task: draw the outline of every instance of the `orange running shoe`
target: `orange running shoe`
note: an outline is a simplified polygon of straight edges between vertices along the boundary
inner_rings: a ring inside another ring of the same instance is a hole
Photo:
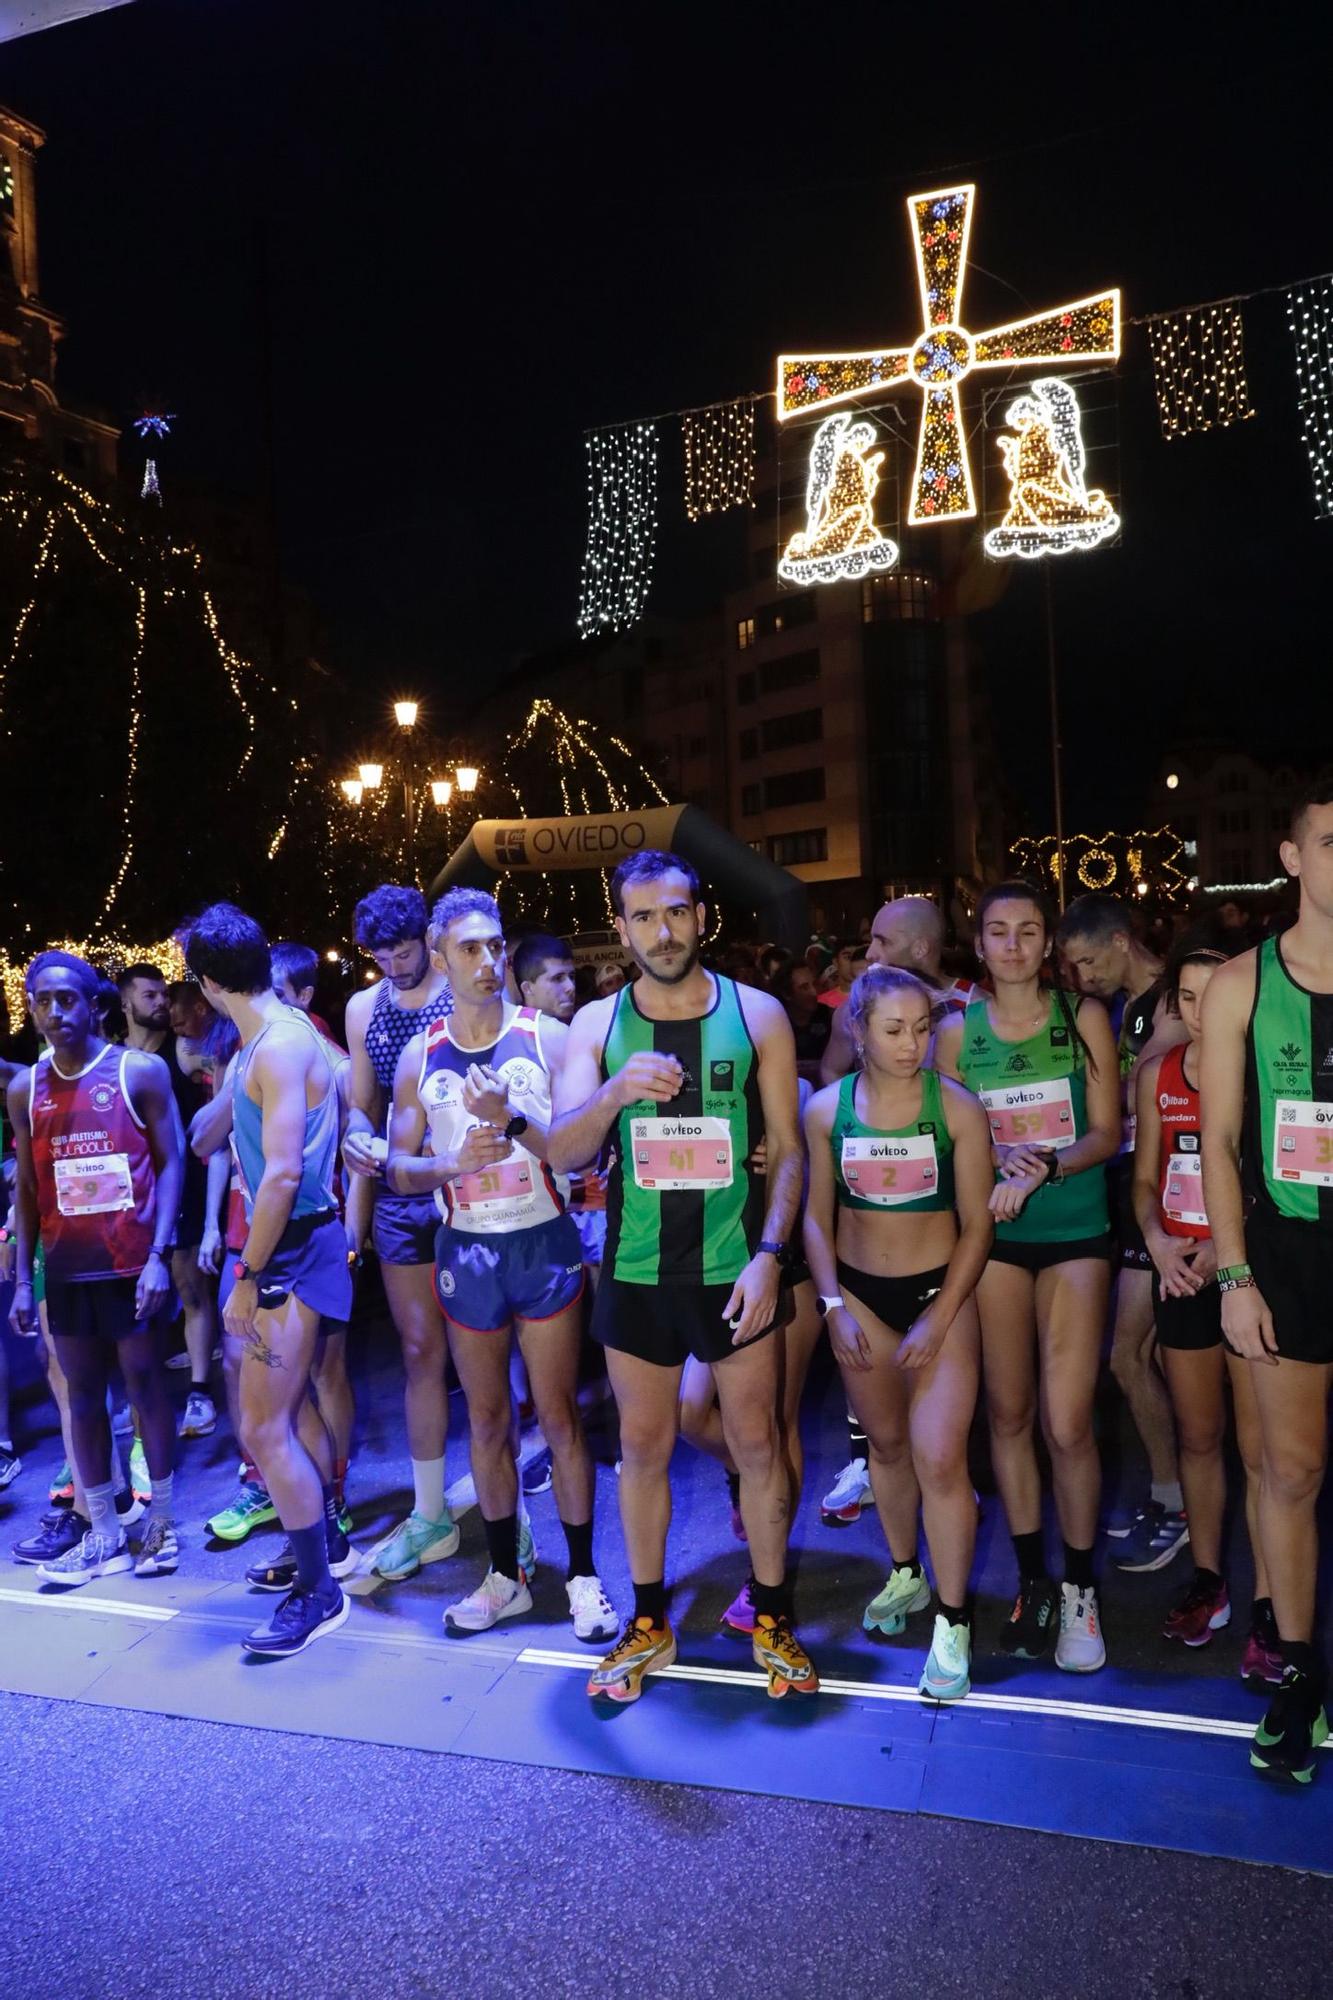
[[[675,1636],[669,1625],[654,1627],[645,1619],[630,1618],[618,1642],[589,1678],[586,1691],[592,1698],[602,1697],[622,1704],[637,1700],[641,1694],[644,1677],[650,1672],[659,1671],[673,1664],[677,1655]]]

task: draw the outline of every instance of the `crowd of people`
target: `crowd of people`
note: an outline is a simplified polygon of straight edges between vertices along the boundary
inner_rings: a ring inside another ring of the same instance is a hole
[[[534,1406],[566,1548],[568,1612],[578,1638],[605,1651],[586,1684],[592,1698],[626,1704],[677,1655],[667,1587],[672,1455],[681,1434],[722,1466],[750,1571],[724,1622],[749,1638],[772,1697],[816,1694],[819,1675],[797,1629],[787,1542],[803,1479],[800,1400],[816,1345],[825,1331],[847,1395],[850,1455],[820,1505],[831,1527],[876,1508],[889,1570],[862,1623],[889,1636],[927,1612],[921,1697],[956,1702],[970,1691],[977,1517],[967,1440],[982,1399],[1016,1583],[1000,1651],[1090,1674],[1107,1661],[1097,1585],[1103,1476],[1093,1409],[1104,1344],[1149,1461],[1151,1490],[1107,1532],[1106,1559],[1130,1574],[1193,1558],[1163,1638],[1201,1648],[1233,1615],[1222,1559],[1229,1389],[1256,1578],[1242,1672],[1268,1699],[1249,1752],[1254,1767],[1308,1782],[1327,1729],[1315,1629],[1316,1529],[1333,1340],[1333,784],[1303,800],[1280,852],[1301,896],[1295,923],[1254,947],[1184,934],[1164,957],[1113,897],[1081,895],[1056,923],[1028,883],[991,886],[975,910],[973,979],[948,970],[942,912],[923,897],[886,903],[861,937],[704,955],[704,892],[687,860],[641,852],[610,883],[624,965],[587,973],[560,938],[506,930],[490,894],[456,887],[428,909],[415,887],[381,886],[356,908],[356,940],[381,975],[347,1003],[343,1046],[312,1008],[319,960],[228,903],[205,909],[182,934],[188,980],[131,964],[114,985],[68,952],[39,952],[25,977],[36,1059],[9,1069],[13,1202],[1,1239],[17,1336],[40,1338],[67,1454],[41,1521],[13,1552],[56,1589],[119,1573],[169,1575],[180,1561],[174,1490],[177,1445],[222,1421],[211,1388],[218,1311],[225,1413],[243,1463],[237,1493],[207,1524],[226,1543],[276,1519],[286,1540],[246,1575],[278,1602],[243,1643],[254,1654],[294,1654],[346,1620],[357,1551],[345,1492],[355,1415],[345,1349],[357,1268],[372,1248],[401,1352],[413,1505],[372,1556],[380,1580],[400,1581],[460,1549],[444,1486],[450,1362],[461,1386],[487,1563],[479,1583],[443,1611],[446,1630],[473,1634],[530,1611],[536,1554],[519,1468],[517,1400]],[[619,1618],[597,1571],[593,1471],[578,1394],[586,1333],[603,1355],[619,1421],[619,1509],[634,1599]],[[162,1322],[178,1310],[191,1382],[178,1426],[164,1371]],[[1037,1426],[1048,1453],[1062,1562],[1048,1565]],[[21,1470],[0,1395],[0,1487]]]

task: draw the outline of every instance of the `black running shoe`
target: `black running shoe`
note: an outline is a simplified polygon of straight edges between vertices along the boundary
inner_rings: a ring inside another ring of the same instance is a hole
[[[1281,1683],[1253,1737],[1249,1759],[1253,1768],[1266,1774],[1289,1778],[1306,1786],[1312,1781],[1316,1762],[1315,1753],[1329,1737],[1329,1727],[1318,1685],[1309,1677],[1288,1664]]]
[[[1002,1652],[1018,1658],[1037,1659],[1048,1653],[1058,1628],[1059,1592],[1053,1581],[1043,1578],[1021,1583],[1009,1621],[999,1634],[998,1645]]]
[[[38,1533],[14,1546],[12,1553],[15,1560],[21,1563],[37,1566],[57,1559],[79,1544],[90,1524],[72,1509],[58,1508],[42,1517]]]
[[[251,1632],[242,1642],[246,1650],[261,1655],[277,1656],[298,1653],[315,1639],[335,1630],[346,1621],[350,1611],[350,1600],[336,1584],[333,1595],[326,1600],[293,1588],[280,1603],[268,1625]]]
[[[289,1541],[285,1541],[271,1559],[258,1561],[246,1569],[246,1580],[254,1588],[267,1591],[286,1593],[296,1588],[298,1571],[296,1558]],[[327,1544],[330,1573],[336,1579],[349,1575],[357,1568],[357,1554],[340,1530],[336,1535],[329,1535]]]

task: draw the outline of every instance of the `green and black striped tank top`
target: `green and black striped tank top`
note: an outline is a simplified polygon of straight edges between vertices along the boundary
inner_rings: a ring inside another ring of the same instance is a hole
[[[1258,949],[1255,996],[1247,1031],[1246,1076],[1241,1155],[1242,1185],[1258,1214],[1303,1220],[1333,1228],[1333,994],[1311,993],[1297,984],[1287,969],[1278,937],[1267,939]]]
[[[617,1281],[638,1284],[731,1285],[749,1260],[761,1235],[765,1184],[746,1165],[765,1129],[758,1089],[758,1056],[744,1019],[735,982],[714,974],[715,998],[709,1013],[695,1019],[652,1021],[639,1012],[632,984],[620,990],[601,1059],[604,1077],[614,1076],[637,1051],[674,1056],[685,1072],[681,1092],[666,1104],[643,1100],[620,1112],[613,1129],[615,1157],[607,1185],[608,1228],[604,1267]]]

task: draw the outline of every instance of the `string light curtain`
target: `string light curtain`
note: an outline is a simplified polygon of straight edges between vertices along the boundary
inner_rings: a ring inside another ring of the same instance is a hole
[[[1303,440],[1310,465],[1317,516],[1333,518],[1333,278],[1325,277],[1288,292],[1288,320],[1294,341],[1298,398]]]
[[[1227,426],[1254,416],[1245,371],[1242,316],[1239,304],[1230,301],[1148,321],[1148,329],[1160,426],[1165,439]]]
[[[686,513],[691,521],[733,508],[753,505],[755,457],[755,398],[747,397],[731,402],[681,413],[684,454],[684,493]]]
[[[587,540],[581,583],[578,628],[582,638],[628,629],[643,615],[651,581],[655,549],[658,501],[657,432],[653,423],[640,423],[589,433],[586,439],[588,490]]]

